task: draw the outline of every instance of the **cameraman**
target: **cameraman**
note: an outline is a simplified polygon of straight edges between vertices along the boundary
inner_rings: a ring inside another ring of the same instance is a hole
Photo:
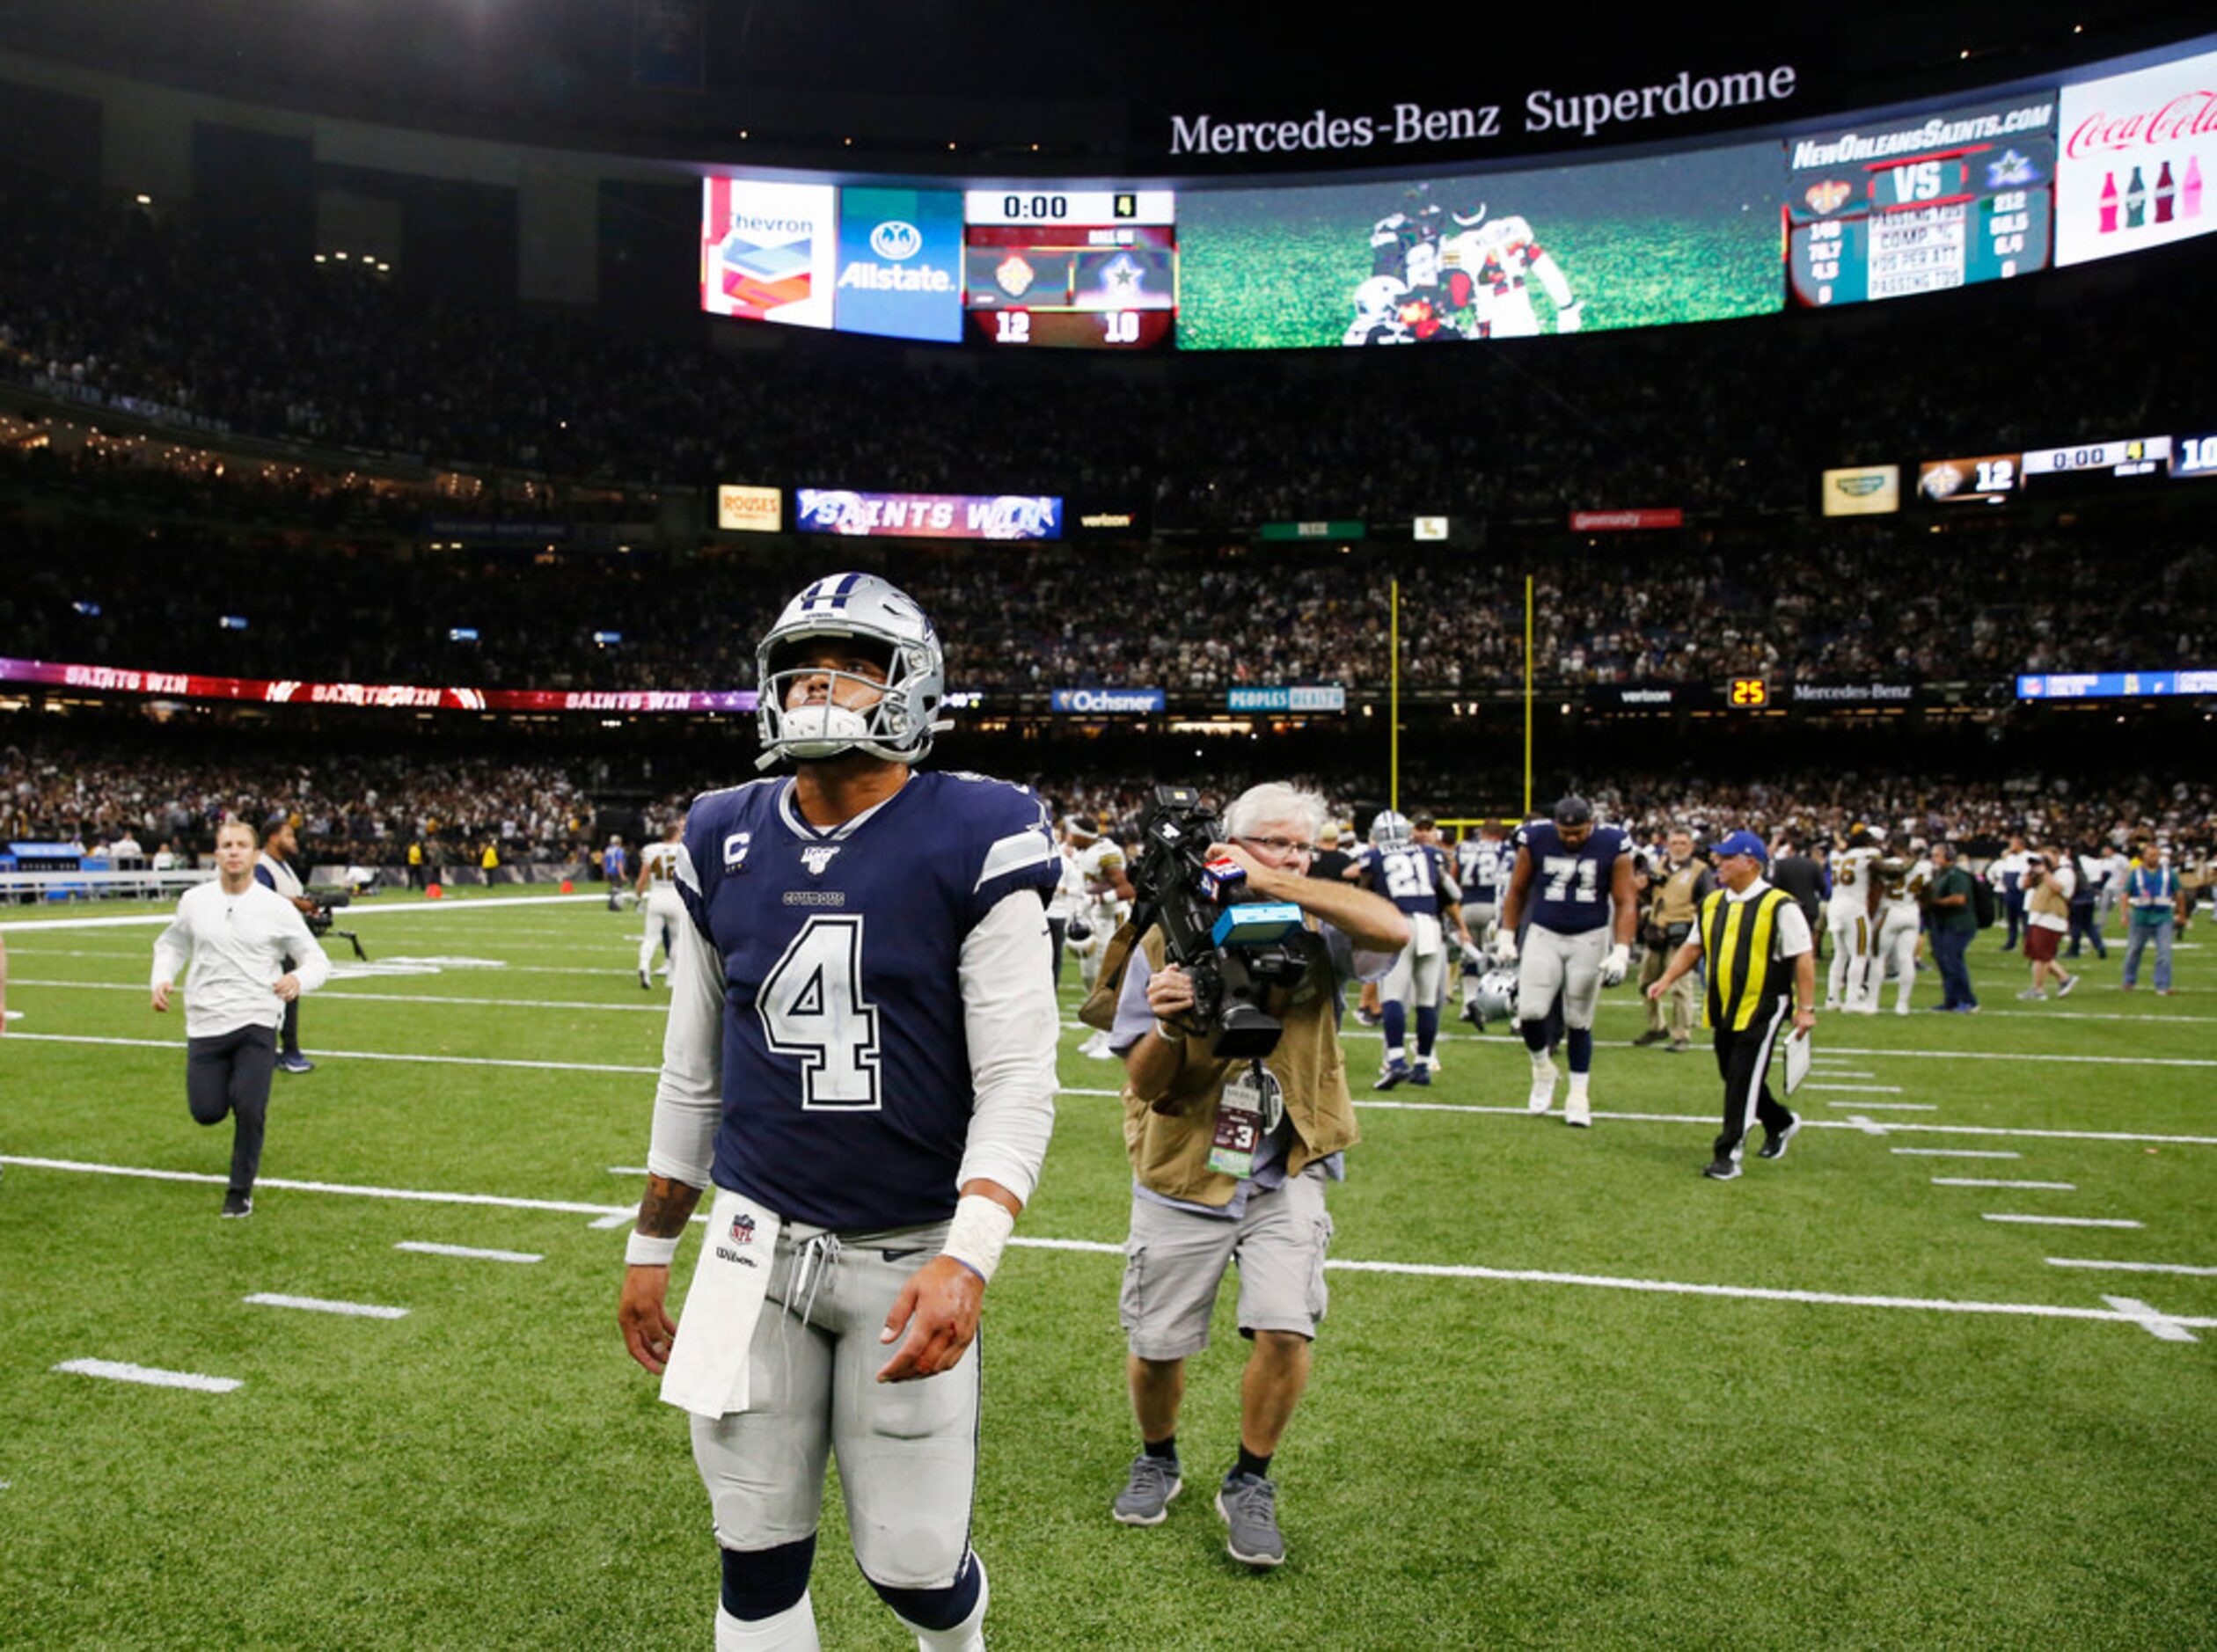
[[[263,847],[255,866],[253,880],[288,901],[311,925],[319,907],[307,894],[293,864],[299,853],[294,822],[289,813],[276,810],[265,818]],[[314,1064],[299,1050],[299,1001],[296,996],[286,1001],[280,1033],[281,1048],[275,1064],[285,1072],[301,1074],[314,1071]],[[282,970],[291,973],[300,961],[288,955],[282,960]]]
[[[1191,978],[1165,958],[1166,935],[1153,925],[1133,944],[1120,983],[1105,969],[1101,992],[1116,991],[1111,1044],[1125,1063],[1125,1139],[1136,1171],[1120,1313],[1129,1336],[1128,1381],[1144,1447],[1112,1511],[1125,1524],[1159,1524],[1182,1483],[1174,1436],[1187,1357],[1206,1348],[1213,1301],[1228,1263],[1240,1262],[1239,1328],[1253,1343],[1243,1378],[1239,1453],[1215,1498],[1235,1560],[1271,1568],[1285,1558],[1269,1473],[1273,1454],[1306,1385],[1315,1326],[1325,1310],[1324,1251],[1330,1233],[1324,1181],[1342,1176],[1341,1151],[1358,1139],[1335,1017],[1342,976],[1322,947],[1308,946],[1308,973],[1296,986],[1272,988],[1263,1008],[1284,1022],[1283,1036],[1261,1064],[1217,1056],[1172,1021],[1195,1006]],[[1412,935],[1409,922],[1385,896],[1306,874],[1327,812],[1320,796],[1282,784],[1264,784],[1242,793],[1225,814],[1226,843],[1211,844],[1208,858],[1238,862],[1253,899],[1297,904],[1312,931],[1327,925],[1348,937],[1353,975],[1372,981],[1385,975]]]

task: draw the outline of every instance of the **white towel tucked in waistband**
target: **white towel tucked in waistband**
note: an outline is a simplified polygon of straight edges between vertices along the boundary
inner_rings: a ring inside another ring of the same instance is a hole
[[[663,1401],[712,1420],[746,1409],[749,1402],[749,1349],[766,1295],[781,1218],[735,1192],[719,1188],[710,1212],[707,1238],[702,1247],[660,1390]]]

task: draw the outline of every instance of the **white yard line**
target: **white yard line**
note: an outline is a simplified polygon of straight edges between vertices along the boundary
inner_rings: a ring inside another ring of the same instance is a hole
[[[2023,1154],[2016,1151],[1895,1147],[1890,1151],[1896,1155],[1990,1159],[2022,1159]]]
[[[2073,1259],[2049,1257],[2045,1259],[2049,1265],[2066,1268],[2133,1272],[2144,1272],[2202,1277],[2217,1277],[2217,1267],[2090,1259]]]
[[[1929,1179],[1933,1186],[2016,1189],[2076,1191],[2076,1185],[2067,1182],[2018,1180],[1968,1178],[1935,1176]]]
[[[340,1316],[395,1319],[406,1317],[410,1310],[401,1307],[320,1298],[277,1293],[259,1292],[247,1295],[241,1300],[249,1305],[323,1312]]]
[[[2056,1305],[1912,1297],[1743,1286],[1540,1270],[1496,1268],[1468,1264],[1434,1264],[1333,1259],[1325,1265],[1335,1271],[1403,1276],[1563,1285],[1628,1291],[1811,1305],[2117,1322],[2146,1326],[2152,1316],[2180,1327],[2214,1328],[2217,1319],[2155,1315],[2152,1310],[2096,1309]],[[599,1211],[602,1207],[494,1195],[286,1181],[266,1178],[258,1185],[427,1202],[467,1203],[558,1211]],[[219,1176],[8,1158],[1,1162],[99,1173],[198,1181],[220,1181]],[[1122,1254],[1123,1246],[1108,1242],[1019,1236],[1011,1242],[1020,1247],[1110,1256]]]
[[[651,1066],[316,1049],[308,1051],[318,1060],[358,1060],[623,1075],[658,1076],[660,1067]],[[2217,1137],[1965,1124],[1946,1124],[1900,1122],[1886,1127],[1894,1130],[2031,1138],[2217,1146]],[[16,1033],[6,1034],[10,1041],[167,1049],[182,1055],[184,1039],[141,1039],[74,1034]],[[1462,1104],[1358,1100],[1353,1103],[1358,1108],[1421,1111],[1511,1117],[1529,1116],[1522,1106],[1489,1107]],[[1714,1114],[1687,1115],[1596,1110],[1594,1117],[1628,1122],[1716,1125]],[[1072,1086],[1059,1091],[1065,1096],[1116,1099],[1122,1092]],[[1828,1105],[1903,1110],[1937,1110],[1930,1104],[1840,1103]],[[1852,1120],[1834,1121],[1805,1116],[1804,1124],[1819,1128],[1858,1128]]]
[[[2143,1301],[2126,1297],[2105,1295],[2103,1299],[2113,1308],[2127,1315],[2141,1325],[2154,1336],[2162,1341],[2193,1342],[2198,1340],[2180,1318],[2162,1313]]]
[[[543,1254],[500,1249],[480,1248],[434,1242],[397,1241],[394,1249],[414,1254],[521,1264],[538,1263],[544,1260]]]
[[[491,899],[483,898],[386,905],[360,903],[346,908],[348,919],[367,916],[389,917],[399,913],[501,911],[525,908],[605,901],[604,895],[586,894]],[[0,932],[24,934],[48,931],[74,931],[167,924],[174,915],[174,902],[152,913],[75,918],[23,920],[0,924]]]
[[[1824,1105],[1835,1107],[1850,1107],[1877,1111],[1937,1111],[1937,1104],[1917,1104],[1890,1102],[1859,1101],[1828,1102]],[[1804,1084],[1803,1089],[1822,1089],[1826,1086]]]
[[[1816,1081],[1812,1079],[1804,1081],[1801,1087],[1807,1090],[1822,1092],[1888,1094],[1904,1093],[1902,1086],[1893,1085],[1848,1084]]]
[[[374,992],[324,988],[311,994],[314,1002],[337,1000],[374,1002],[394,1005],[432,1004],[478,1007],[505,1007],[536,1010],[582,1010],[667,1015],[669,1007],[666,997],[662,1001],[552,1001],[423,994],[404,991]],[[15,987],[117,991],[144,996],[149,990],[144,983],[18,978],[9,983]],[[396,979],[425,979],[428,976],[396,977]]]
[[[2018,1213],[1982,1213],[1982,1219],[1995,1223],[2137,1230],[2145,1227],[2141,1222],[2129,1219],[2067,1217]]]
[[[242,1380],[142,1366],[138,1364],[93,1358],[80,1358],[63,1362],[51,1368],[53,1371],[150,1385],[179,1388],[218,1393],[231,1392],[242,1386]]]
[[[658,1075],[658,1067],[406,1053],[333,1050],[318,1048],[310,1052],[319,1059],[377,1061],[632,1075]],[[14,1033],[6,1035],[11,1040],[163,1049],[183,1052],[184,1039],[140,1039],[62,1034]]]

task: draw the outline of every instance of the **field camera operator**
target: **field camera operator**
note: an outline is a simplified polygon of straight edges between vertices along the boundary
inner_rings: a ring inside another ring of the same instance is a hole
[[[1355,977],[1382,978],[1411,937],[1408,922],[1385,896],[1306,874],[1327,813],[1321,798],[1285,784],[1253,787],[1232,803],[1220,827],[1187,789],[1161,786],[1143,829],[1134,916],[1113,943],[1082,1019],[1106,1029],[1125,1064],[1124,1133],[1135,1174],[1120,1315],[1129,1337],[1128,1380],[1143,1445],[1112,1512],[1124,1524],[1160,1524],[1182,1486],[1175,1434],[1186,1359],[1206,1347],[1212,1305],[1227,1265],[1240,1262],[1239,1328],[1253,1343],[1243,1379],[1239,1452],[1215,1497],[1234,1559],[1261,1568],[1284,1561],[1269,1464],[1308,1378],[1309,1346],[1324,1310],[1325,1180],[1341,1175],[1340,1153],[1358,1138],[1336,1027],[1343,974],[1323,941],[1325,925],[1344,934]]]
[[[308,895],[294,864],[299,852],[295,827],[289,813],[282,810],[271,813],[265,818],[263,844],[253,874],[253,880],[290,903],[313,930],[320,910],[318,903]],[[297,997],[287,1001],[280,1030],[280,1049],[275,1065],[283,1071],[298,1074],[312,1071],[315,1064],[302,1054],[299,1045],[299,1002]],[[290,972],[299,961],[287,955],[282,961],[282,969]]]

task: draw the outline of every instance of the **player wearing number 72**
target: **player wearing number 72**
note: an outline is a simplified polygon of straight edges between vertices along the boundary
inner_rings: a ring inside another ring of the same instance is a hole
[[[618,1315],[628,1351],[686,1411],[722,1557],[718,1651],[817,1646],[808,1588],[827,1458],[836,1451],[857,1561],[871,1583],[928,1652],[983,1646],[985,1569],[969,1546],[981,1362],[969,1349],[1002,1246],[1033,1187],[1051,1132],[1058,1027],[1045,907],[1060,872],[1045,810],[1026,789],[972,775],[918,771],[942,723],[943,653],[928,618],[882,578],[851,573],[816,580],[788,603],[757,652],[763,766],[790,759],[795,773],[699,796],[689,811],[676,874],[683,904],[644,1201],[631,1239]],[[701,1194],[713,1187],[713,1205],[680,1326],[666,1308],[670,1257]]]

